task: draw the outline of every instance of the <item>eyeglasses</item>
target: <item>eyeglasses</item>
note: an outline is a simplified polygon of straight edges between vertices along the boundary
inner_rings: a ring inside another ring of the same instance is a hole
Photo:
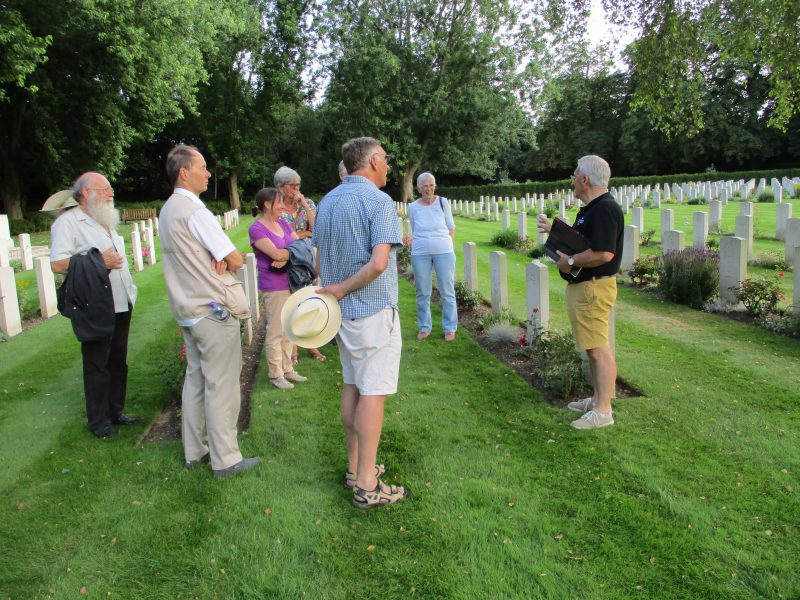
[[[97,191],[105,193],[113,193],[114,191],[112,186],[105,186],[107,187],[97,188],[85,188],[93,191]]]
[[[383,155],[380,155],[382,154],[376,152],[371,156],[381,156],[387,164],[392,160],[392,156],[389,155],[384,153]]]

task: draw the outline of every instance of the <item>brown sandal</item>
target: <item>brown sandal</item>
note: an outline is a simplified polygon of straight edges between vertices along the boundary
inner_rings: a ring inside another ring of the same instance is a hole
[[[345,474],[343,488],[352,490],[356,484],[356,474],[352,472],[348,471]],[[376,477],[380,478],[382,476],[386,473],[385,465],[381,464],[375,464],[376,473]]]
[[[390,491],[385,493],[382,489],[382,483],[379,479],[374,490],[365,490],[357,486],[353,488],[354,492],[352,502],[353,506],[360,509],[369,509],[402,501],[408,496],[409,492],[408,488],[401,486],[388,486]]]

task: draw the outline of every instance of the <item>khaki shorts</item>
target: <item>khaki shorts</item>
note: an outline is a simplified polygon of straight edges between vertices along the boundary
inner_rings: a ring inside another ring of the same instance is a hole
[[[566,298],[567,310],[576,344],[580,350],[588,350],[609,345],[608,333],[610,312],[614,305],[617,294],[616,278],[612,276],[607,278],[590,280],[574,284],[568,284],[566,290]]]
[[[355,385],[362,396],[382,396],[394,394],[397,390],[402,342],[399,315],[397,311],[391,308],[387,308],[371,316],[359,319],[343,319],[337,341],[342,369],[343,380],[345,384]]]

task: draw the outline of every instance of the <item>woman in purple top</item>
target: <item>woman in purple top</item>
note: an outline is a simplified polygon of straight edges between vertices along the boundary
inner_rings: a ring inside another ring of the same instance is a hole
[[[282,308],[290,295],[288,281],[288,274],[283,270],[290,255],[286,248],[297,238],[294,228],[281,218],[284,209],[282,193],[274,188],[264,188],[257,193],[255,201],[258,219],[249,227],[249,238],[257,259],[258,284],[267,319],[266,339],[265,341],[270,382],[280,389],[289,389],[293,387],[292,381],[299,383],[307,379],[294,371],[291,356],[293,346],[283,331],[280,317]]]

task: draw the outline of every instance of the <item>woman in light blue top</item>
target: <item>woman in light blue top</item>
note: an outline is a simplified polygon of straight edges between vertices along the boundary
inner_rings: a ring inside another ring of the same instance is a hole
[[[419,175],[416,185],[422,197],[409,205],[408,214],[412,230],[411,260],[415,278],[418,320],[418,339],[422,340],[429,336],[432,328],[430,305],[432,285],[432,272],[435,268],[442,304],[442,324],[445,341],[452,341],[455,337],[458,321],[454,284],[455,258],[453,247],[453,239],[455,228],[449,200],[435,195],[436,184],[434,176],[429,171]]]

